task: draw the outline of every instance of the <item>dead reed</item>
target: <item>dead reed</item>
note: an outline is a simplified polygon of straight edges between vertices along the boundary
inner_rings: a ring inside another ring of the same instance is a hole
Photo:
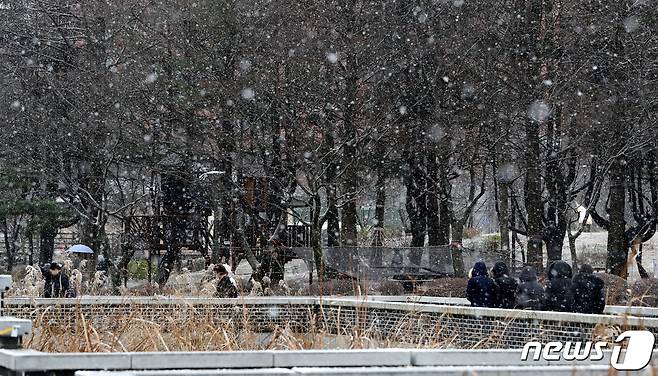
[[[272,350],[335,349],[353,349],[398,347],[435,348],[451,347],[449,341],[445,341],[440,327],[419,338],[410,334],[424,317],[411,314],[395,325],[385,336],[376,325],[362,318],[342,318],[340,313],[317,312],[307,307],[299,319],[285,319],[264,323],[262,319],[253,315],[249,307],[233,306],[233,313],[219,315],[210,311],[199,311],[194,307],[177,307],[173,315],[171,308],[154,306],[144,307],[136,306],[102,315],[85,313],[79,306],[64,316],[53,311],[59,309],[51,305],[34,314],[32,335],[24,339],[24,347],[45,352],[127,352]]]

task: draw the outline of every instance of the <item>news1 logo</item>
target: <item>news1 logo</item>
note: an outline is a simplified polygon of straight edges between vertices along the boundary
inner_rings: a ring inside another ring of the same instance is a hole
[[[604,350],[608,348],[608,342],[549,342],[543,346],[540,342],[528,342],[524,347],[521,356],[521,360],[526,361],[532,348],[534,351],[532,360],[537,361],[541,359],[549,361],[556,361],[560,360],[575,361],[591,360],[595,361],[602,360],[604,356]],[[615,339],[614,343],[619,343],[628,340],[622,360],[622,346],[618,344],[613,346],[610,360],[611,366],[617,370],[632,371],[640,370],[646,367],[650,363],[655,343],[655,337],[653,333],[649,331],[627,331],[622,333]]]

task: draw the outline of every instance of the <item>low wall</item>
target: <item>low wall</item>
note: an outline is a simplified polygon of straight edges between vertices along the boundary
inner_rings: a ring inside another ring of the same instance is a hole
[[[610,375],[610,351],[605,351],[603,360],[597,361],[592,360],[570,361],[562,359],[554,361],[538,360],[521,361],[521,350],[437,350],[393,349],[389,350],[336,350],[288,351],[208,352],[131,353],[96,353],[92,354],[78,353],[54,354],[22,350],[0,350],[0,373],[10,375],[71,375],[74,370],[78,376],[179,375],[249,375],[253,376],[290,375],[397,375],[435,375],[439,374],[466,375],[492,374],[519,375],[537,374],[546,375]],[[655,371],[658,360],[658,352],[654,352],[650,364],[644,371],[650,374]]]
[[[373,347],[398,347],[403,346],[470,349],[475,348],[521,348],[529,341],[583,341],[596,340],[613,341],[618,334],[626,330],[649,330],[658,334],[658,318],[623,315],[588,315],[568,313],[495,309],[448,305],[377,301],[359,298],[269,297],[226,299],[136,297],[87,297],[78,299],[44,299],[10,298],[5,301],[4,314],[34,320],[37,330],[42,323],[73,325],[82,320],[93,324],[96,330],[111,331],[131,320],[149,320],[175,327],[192,319],[197,322],[226,323],[255,332],[269,332],[281,327],[304,334],[311,331],[339,335],[362,335],[373,340]]]
[[[446,297],[423,296],[413,295],[399,295],[395,296],[391,295],[385,296],[383,295],[367,296],[368,300],[378,301],[401,302],[409,302],[427,304],[429,304],[463,306],[470,306],[470,302],[466,298]],[[658,317],[658,308],[653,307],[631,306],[607,305],[602,313],[612,315],[624,315],[650,317]]]

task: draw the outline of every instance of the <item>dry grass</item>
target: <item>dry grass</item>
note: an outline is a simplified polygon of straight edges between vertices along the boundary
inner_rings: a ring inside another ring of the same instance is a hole
[[[42,311],[33,322],[33,331],[30,337],[24,339],[24,347],[45,352],[83,352],[216,351],[259,350],[291,350],[333,348],[363,348],[390,347],[391,343],[373,339],[378,337],[373,329],[362,328],[357,325],[348,327],[333,327],[329,320],[325,321],[311,312],[307,312],[312,322],[301,330],[299,323],[276,325],[261,333],[246,313],[234,315],[235,319],[219,320],[202,314],[173,316],[161,315],[157,322],[153,320],[153,310],[157,311],[157,307],[151,307],[146,311],[135,308],[130,315],[110,316],[99,322],[86,317],[78,307],[74,317],[70,317],[65,322],[53,320],[49,310],[54,308],[50,307]],[[235,310],[247,310],[236,306]]]
[[[293,319],[284,315],[277,320],[277,314],[262,311],[254,315],[255,306],[234,306],[219,313],[184,305],[174,307],[150,305],[125,307],[121,313],[104,313],[103,308],[83,309],[79,306],[70,315],[58,320],[62,313],[54,306],[40,308],[33,322],[33,333],[24,340],[24,347],[45,352],[141,352],[275,350],[397,348],[403,347],[440,349],[445,348],[469,349],[474,348],[487,349],[504,348],[506,339],[514,331],[518,331],[517,317],[510,317],[483,324],[484,334],[475,330],[466,335],[455,320],[448,313],[438,317],[419,312],[409,312],[396,319],[394,325],[383,332],[379,326],[383,317],[373,319],[368,308],[347,309],[320,306],[301,308]],[[616,333],[608,332],[615,327],[600,325],[591,333],[601,340],[613,340]]]
[[[302,322],[291,320],[274,320],[259,326],[251,315],[250,307],[233,306],[234,311],[212,317],[209,312],[198,312],[191,306],[174,309],[155,306],[129,308],[129,314],[100,314],[96,312],[86,317],[80,307],[64,320],[55,320],[54,310],[58,308],[51,306],[39,311],[34,321],[32,334],[24,340],[24,347],[45,352],[147,352],[192,351],[280,350],[389,348],[394,347],[431,348],[478,348],[496,347],[497,339],[505,330],[505,325],[477,344],[464,343],[453,326],[445,326],[436,321],[432,330],[418,331],[418,327],[427,324],[428,317],[424,314],[410,313],[401,319],[384,336],[375,323],[368,319],[368,309],[357,309],[356,316],[352,310],[342,311],[308,308],[300,315]]]
[[[388,312],[366,306],[348,307],[321,304],[306,306],[233,305],[193,304],[182,303],[148,304],[33,306],[15,313],[17,317],[33,317],[33,330],[31,335],[24,339],[24,347],[45,352],[144,352],[270,350],[339,349],[389,348],[393,347],[481,349],[504,348],[510,338],[514,344],[524,340],[525,330],[518,328],[530,325],[539,331],[529,331],[539,338],[554,338],[555,333],[546,332],[535,324],[527,323],[523,317],[515,315],[493,320],[482,319],[481,324],[471,322],[467,334],[463,328],[463,318],[446,313],[438,315],[418,311]],[[621,329],[618,325],[597,325],[592,331],[592,337],[601,340],[613,340]]]
[[[220,321],[201,316],[194,316],[184,319],[164,315],[155,322],[150,315],[137,309],[127,316],[109,317],[103,322],[91,322],[78,308],[75,319],[59,322],[49,319],[46,310],[34,321],[34,329],[32,335],[24,341],[24,347],[47,352],[118,352],[133,351],[137,352],[154,351],[227,351],[265,349],[314,348],[313,340],[309,343],[304,342],[287,327],[275,328],[268,338],[262,338],[247,325],[230,320]]]
[[[450,297],[464,298],[468,279],[466,278],[441,278],[427,283],[420,286],[418,292],[423,295],[427,296]]]

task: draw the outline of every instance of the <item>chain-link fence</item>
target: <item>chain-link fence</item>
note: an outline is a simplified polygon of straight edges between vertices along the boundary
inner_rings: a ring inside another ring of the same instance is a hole
[[[490,266],[499,261],[510,262],[509,256],[503,253],[465,248],[457,248],[447,245],[432,247],[331,247],[322,249],[323,260],[328,270],[355,278],[377,281],[387,279],[412,279],[421,280],[454,275],[453,256],[457,252],[461,253],[467,271],[476,261],[482,260]],[[304,260],[308,266],[313,260],[313,248],[301,247],[290,248],[293,256]]]

